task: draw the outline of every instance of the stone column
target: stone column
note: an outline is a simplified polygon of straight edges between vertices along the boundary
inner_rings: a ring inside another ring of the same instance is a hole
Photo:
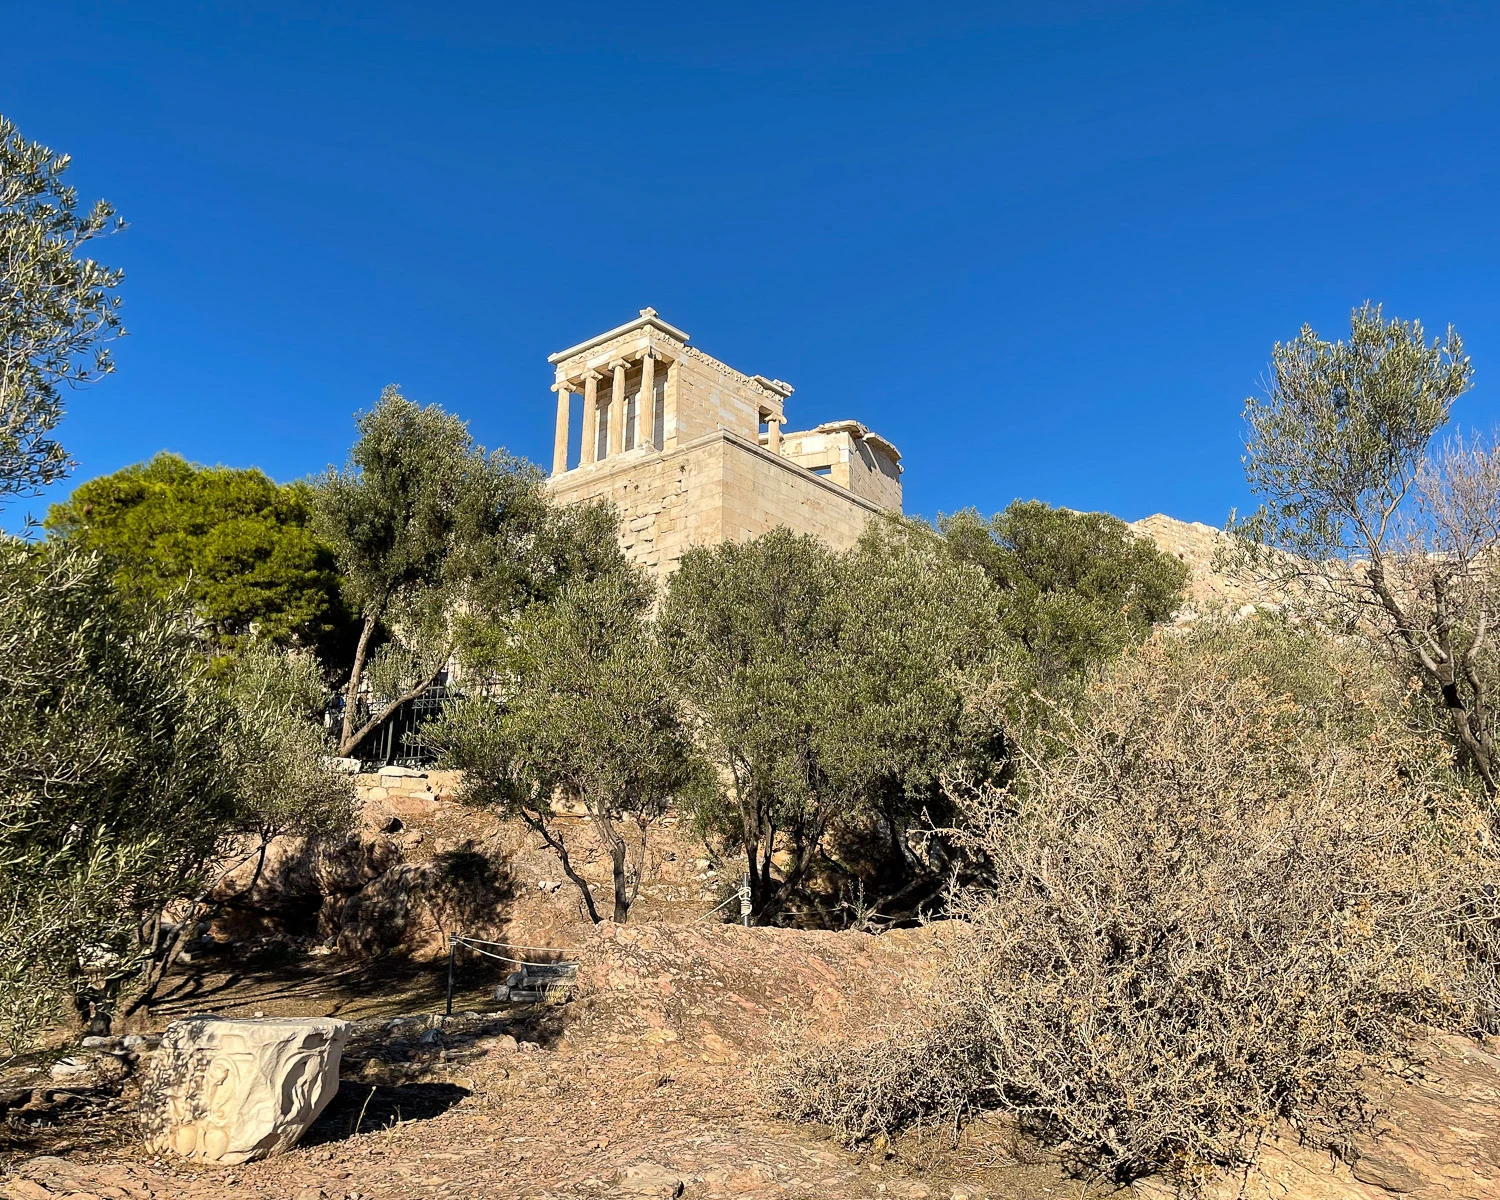
[[[655,449],[654,440],[654,357],[651,350],[647,348],[642,357],[642,380],[637,402],[635,447],[639,448],[648,445]]]
[[[679,362],[674,358],[668,362],[666,383],[664,391],[664,416],[663,449],[674,448],[678,443],[678,394],[681,378]]]
[[[591,464],[596,461],[598,414],[597,392],[598,372],[589,371],[585,373],[582,441],[580,459],[580,465]]]
[[[554,447],[553,474],[558,475],[567,472],[567,460],[569,424],[569,412],[572,390],[572,386],[567,380],[560,380],[552,387],[557,393],[557,408]]]
[[[782,414],[771,412],[768,417],[768,448],[772,454],[780,455],[782,435],[781,430]]]
[[[624,415],[626,404],[625,378],[628,364],[623,360],[618,360],[611,364],[613,372],[613,380],[608,418],[607,441],[607,457],[614,457],[622,451],[623,445]]]

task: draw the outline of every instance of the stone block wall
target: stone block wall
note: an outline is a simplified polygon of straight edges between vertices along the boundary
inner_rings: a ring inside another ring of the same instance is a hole
[[[761,409],[770,403],[766,394],[741,374],[690,348],[684,348],[675,373],[677,425],[676,429],[677,445],[685,444],[722,428],[754,441],[758,434]]]
[[[881,506],[814,474],[727,430],[718,430],[668,451],[635,451],[555,477],[548,483],[552,496],[562,504],[604,497],[615,505],[621,516],[621,544],[628,556],[660,580],[670,573],[688,547],[751,538],[783,524],[794,531],[816,535],[838,550],[853,546],[869,519],[881,511]]]
[[[457,771],[424,771],[392,766],[375,773],[361,774],[355,777],[356,795],[361,804],[372,811],[389,813],[402,818],[430,815],[440,802],[453,801],[461,778]]]

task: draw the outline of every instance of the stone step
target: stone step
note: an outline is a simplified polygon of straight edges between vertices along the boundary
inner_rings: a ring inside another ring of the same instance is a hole
[[[547,988],[533,988],[509,987],[503,984],[497,986],[494,994],[497,1001],[511,1004],[526,1003],[540,1003],[546,1001],[555,989]]]

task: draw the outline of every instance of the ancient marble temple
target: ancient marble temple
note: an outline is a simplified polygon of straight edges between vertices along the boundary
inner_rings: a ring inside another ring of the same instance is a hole
[[[563,503],[602,497],[612,500],[621,515],[621,539],[627,554],[658,577],[669,573],[688,547],[748,538],[780,526],[816,535],[840,550],[852,545],[869,519],[882,511],[901,512],[900,454],[892,444],[854,420],[831,421],[802,432],[785,432],[787,406],[794,388],[778,379],[746,375],[689,345],[689,335],[646,308],[638,318],[550,356],[556,370],[557,416],[551,495]],[[581,408],[581,437],[570,436]]]

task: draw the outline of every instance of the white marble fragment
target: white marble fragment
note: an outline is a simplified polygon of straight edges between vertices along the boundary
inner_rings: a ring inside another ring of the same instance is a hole
[[[170,1024],[144,1071],[140,1114],[148,1148],[157,1152],[171,1151],[184,1158],[236,1165],[282,1152],[294,1145],[337,1092],[342,1049],[350,1031],[347,1022],[321,1018],[272,1018],[245,1020],[198,1015]]]

